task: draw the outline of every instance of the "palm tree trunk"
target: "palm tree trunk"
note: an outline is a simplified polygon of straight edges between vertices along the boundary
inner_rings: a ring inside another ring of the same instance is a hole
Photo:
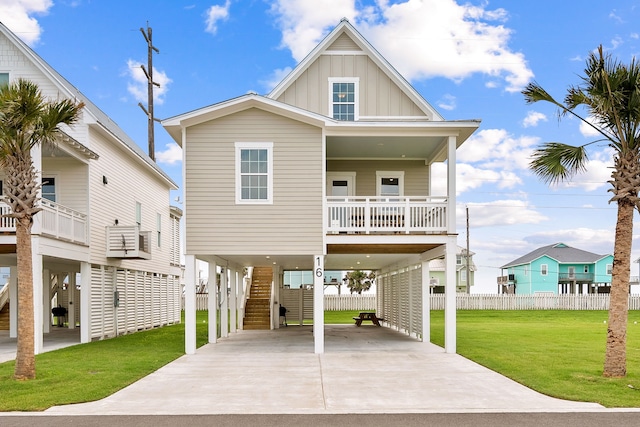
[[[626,340],[629,288],[630,260],[631,254],[634,206],[628,199],[619,199],[618,204],[618,211],[614,245],[614,255],[607,338],[603,376],[608,377],[624,377],[626,373]]]
[[[35,379],[34,328],[34,312],[31,231],[31,216],[26,218],[16,219],[16,238],[18,281],[18,321],[17,350],[14,377],[19,380]]]

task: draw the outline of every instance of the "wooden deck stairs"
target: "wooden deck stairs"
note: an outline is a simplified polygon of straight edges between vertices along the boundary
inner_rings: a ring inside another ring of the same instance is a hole
[[[9,330],[10,328],[10,320],[9,303],[6,303],[2,309],[0,311],[0,330]]]
[[[252,277],[250,292],[245,307],[245,315],[243,325],[244,330],[270,330],[270,320],[271,316],[270,309],[270,305],[271,287],[273,279],[273,272],[271,267],[254,267]]]

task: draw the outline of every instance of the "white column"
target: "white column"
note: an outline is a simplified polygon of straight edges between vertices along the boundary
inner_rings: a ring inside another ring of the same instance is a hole
[[[43,347],[43,325],[44,319],[43,314],[44,308],[43,303],[44,293],[43,291],[44,287],[43,262],[42,255],[39,254],[38,240],[37,238],[32,240],[32,260],[33,286],[34,340],[34,354],[41,354]]]
[[[230,300],[229,304],[230,314],[230,331],[234,333],[237,332],[237,310],[236,312],[237,304],[237,272],[235,269],[231,269],[230,271]]]
[[[316,255],[314,258],[314,268],[313,272],[314,276],[314,298],[313,323],[314,345],[315,353],[320,354],[324,353],[324,269],[324,255]]]
[[[50,333],[51,321],[51,275],[49,270],[45,269],[43,275],[43,297],[42,301],[43,309],[43,333]],[[56,275],[56,278],[59,279],[59,275]]]
[[[217,265],[214,261],[209,263],[208,280],[208,343],[217,343],[217,314],[218,310],[217,291]]]
[[[185,354],[195,354],[196,350],[196,292],[197,270],[196,259],[194,255],[185,255],[185,270],[184,274],[185,280]]]
[[[80,278],[81,282],[80,289],[80,327],[81,343],[87,343],[91,341],[90,305],[91,283],[91,265],[85,262],[81,262],[80,267]]]
[[[456,353],[456,241],[455,236],[450,236],[446,244],[445,267],[446,282],[445,295],[445,353]]]
[[[430,342],[430,278],[429,261],[422,261],[421,266],[422,301],[422,342]]]
[[[72,271],[68,273],[69,280],[68,287],[68,311],[67,315],[68,327],[70,329],[75,329],[75,311],[74,307],[75,301],[76,279],[76,272]]]
[[[228,267],[221,267],[220,284],[220,315],[221,333],[221,337],[228,337],[229,318],[229,314],[228,309],[229,305],[228,296],[229,298],[228,289]]]
[[[11,266],[10,269],[9,285],[10,301],[10,329],[9,336],[12,338],[17,338],[17,317],[19,306],[18,308],[17,287],[17,266]]]
[[[447,228],[448,234],[455,234],[456,232],[456,174],[456,137],[451,135],[448,139],[447,175]]]
[[[237,326],[239,330],[243,330],[244,311],[242,308],[245,301],[245,279],[241,269],[238,273],[238,281],[237,279],[238,287],[237,305],[238,313],[238,317],[239,317]]]

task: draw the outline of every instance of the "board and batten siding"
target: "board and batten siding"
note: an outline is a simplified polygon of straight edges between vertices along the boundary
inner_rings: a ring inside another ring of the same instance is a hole
[[[247,254],[260,253],[283,254],[313,254],[322,253],[323,232],[322,191],[323,185],[322,136],[319,128],[258,109],[254,108],[188,128],[186,138],[185,217],[187,254]],[[235,142],[273,142],[273,204],[236,204],[235,193]]]
[[[338,55],[334,54],[321,56],[304,71],[278,99],[278,101],[295,106],[327,116],[329,112],[329,78],[357,77],[359,81],[359,115],[367,117],[413,116],[425,119],[425,114],[368,56],[359,54],[348,54]]]
[[[101,157],[89,163],[90,209],[90,238],[91,262],[104,265],[114,265],[138,270],[170,273],[170,257],[171,227],[169,203],[169,185],[148,168],[136,161],[119,145],[92,129],[91,134],[93,148]],[[136,225],[136,202],[140,202],[142,207],[141,231],[151,231],[150,242],[151,260],[133,260],[106,258],[106,227],[115,225],[115,219],[122,226]],[[156,235],[157,213],[162,215],[161,247],[158,247]],[[107,180],[107,184],[103,184],[103,175]]]
[[[367,160],[329,160],[327,163],[327,172],[356,172],[355,196],[368,197],[376,196],[376,171],[404,171],[404,196],[429,196],[429,166],[424,165],[424,161],[416,160],[406,160],[390,161],[378,160],[373,161]]]

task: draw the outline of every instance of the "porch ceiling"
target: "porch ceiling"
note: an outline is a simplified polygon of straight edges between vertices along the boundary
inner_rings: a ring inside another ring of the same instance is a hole
[[[434,160],[441,150],[445,141],[443,137],[439,136],[406,136],[402,137],[392,136],[331,136],[327,138],[327,158],[331,159],[352,158],[409,159]]]

